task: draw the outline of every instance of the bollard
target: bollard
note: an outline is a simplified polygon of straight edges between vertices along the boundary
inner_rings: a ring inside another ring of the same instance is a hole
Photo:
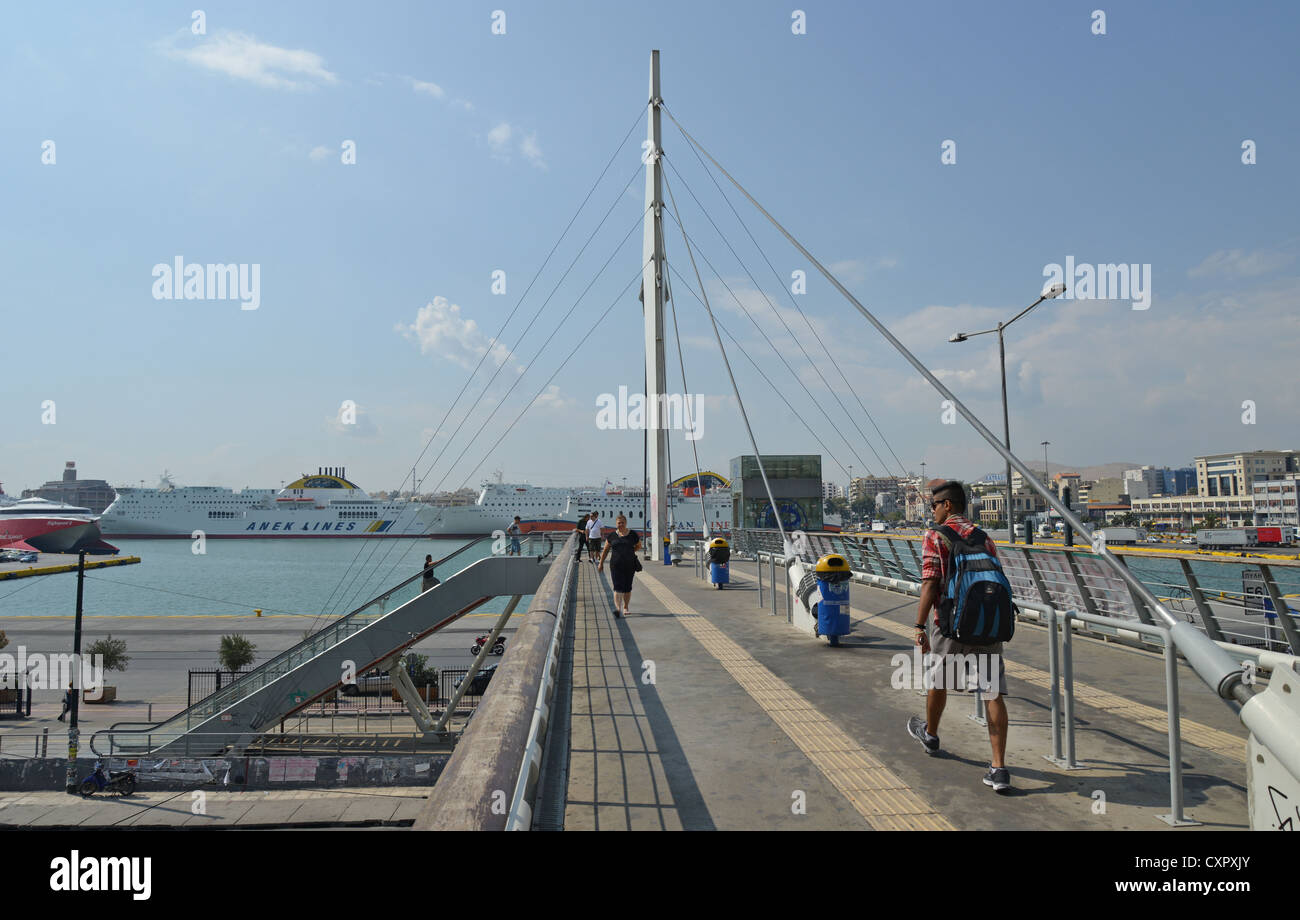
[[[772,615],[776,616],[778,612],[777,607],[776,572],[775,554],[774,553],[769,557],[770,563],[770,580],[772,611]]]
[[[1049,678],[1051,683],[1050,694],[1050,715],[1052,726],[1052,753],[1046,759],[1058,765],[1062,763],[1061,748],[1060,700],[1059,690],[1060,676],[1057,630],[1057,613],[1054,607],[1048,607],[1048,621],[1047,636],[1049,644]]]
[[[1065,611],[1064,632],[1062,638],[1064,693],[1065,757],[1063,768],[1070,770],[1080,768],[1075,759],[1074,702],[1072,656],[1072,621],[1069,611]]]
[[[42,747],[41,758],[44,759],[48,756],[48,740],[49,728],[44,728],[42,736]]]
[[[1183,814],[1183,804],[1179,693],[1177,667],[1177,651],[1170,631],[1164,631],[1164,657],[1165,661],[1170,772],[1171,814],[1158,816],[1172,827],[1200,825],[1200,823]]]
[[[152,703],[149,703],[147,710],[147,721],[152,723],[153,719],[152,718]]]

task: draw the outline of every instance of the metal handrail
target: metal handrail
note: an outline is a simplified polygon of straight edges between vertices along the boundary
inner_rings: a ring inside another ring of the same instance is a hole
[[[1270,593],[1252,594],[1233,587],[1205,587],[1189,567],[1149,575],[1136,572],[1152,593],[1177,596],[1170,608],[1211,639],[1236,638],[1241,645],[1289,646],[1293,653],[1300,653],[1300,643],[1293,637],[1300,627],[1295,621],[1300,605],[1286,602],[1286,594],[1300,587],[1300,578],[1279,580],[1276,574],[1297,572],[1296,566],[1284,566],[1271,572],[1278,596],[1287,610],[1267,610],[1264,601],[1276,609]],[[1148,611],[1139,606],[1134,592],[1085,547],[1074,549],[1009,546],[1001,548],[1002,563],[1018,603],[1024,600],[1095,611],[1128,623],[1149,619]],[[846,555],[853,569],[884,577],[917,577],[908,563],[917,538],[912,536],[879,535],[861,536],[818,533],[804,535],[802,558],[808,562],[827,551]],[[732,541],[733,552],[743,556],[759,552],[784,554],[776,531],[735,531]],[[1264,575],[1275,563],[1227,558],[1192,560],[1202,569],[1201,579],[1213,578],[1204,572],[1205,566],[1235,565],[1237,570],[1227,570],[1230,578],[1253,569]],[[1123,556],[1131,564],[1150,562],[1178,564],[1168,556],[1148,557],[1132,551]],[[1077,579],[1065,561],[1067,552],[1077,571]],[[1182,576],[1182,583],[1170,580]],[[882,552],[877,544],[889,547]]]
[[[177,735],[181,734],[224,709],[231,703],[257,690],[338,642],[347,634],[343,631],[363,628],[362,615],[378,604],[382,605],[398,591],[424,576],[421,570],[352,611],[334,620],[315,633],[244,674],[241,678],[169,718],[155,723],[126,721],[116,723],[92,736],[92,751],[94,738],[101,734],[165,734],[175,733],[168,725],[178,726],[184,719],[184,727]],[[434,563],[435,567],[455,558],[471,548],[494,538],[486,537],[472,540]]]
[[[1015,605],[1046,617],[1049,642],[1050,710],[1052,753],[1045,758],[1065,769],[1076,769],[1073,670],[1072,621],[1125,630],[1156,640],[1162,650],[1165,663],[1166,695],[1169,747],[1170,813],[1158,817],[1174,827],[1198,823],[1187,818],[1184,813],[1177,663],[1178,650],[1175,632],[1161,626],[1056,607],[1042,602],[1017,598]],[[917,597],[922,587],[919,582],[855,570],[855,580]],[[1265,652],[1255,656],[1260,670],[1296,659]],[[760,550],[755,553],[760,578],[765,556],[774,568],[779,558],[785,566],[784,552]],[[1220,646],[1230,651],[1235,647],[1221,641]],[[1063,634],[1058,651],[1058,633]],[[982,701],[976,696],[977,711]],[[1063,751],[1062,724],[1065,728]],[[1017,616],[1023,618],[1023,609]]]

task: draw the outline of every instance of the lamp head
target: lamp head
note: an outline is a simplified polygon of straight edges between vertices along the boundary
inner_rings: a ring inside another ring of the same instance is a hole
[[[968,337],[964,334],[960,333],[956,333],[949,338],[949,342],[954,343],[958,343],[966,341]]]
[[[1053,299],[1057,297],[1065,291],[1065,287],[1064,283],[1059,282],[1043,290],[1042,295],[1044,299]]]

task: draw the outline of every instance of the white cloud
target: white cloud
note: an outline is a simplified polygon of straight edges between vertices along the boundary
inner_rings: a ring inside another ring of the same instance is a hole
[[[365,408],[358,405],[352,408],[354,421],[345,421],[345,409],[342,405],[335,416],[326,419],[326,426],[328,430],[334,433],[357,438],[376,438],[379,434],[379,430]]]
[[[520,151],[530,163],[540,168],[545,168],[545,162],[540,148],[537,144],[535,132],[524,137],[520,144]]]
[[[437,296],[418,311],[416,321],[411,324],[397,324],[396,330],[409,340],[418,342],[422,353],[431,354],[451,360],[465,367],[473,367],[489,347],[489,338],[483,334],[474,320],[462,317],[460,306],[450,303],[443,296]],[[491,346],[492,355],[498,367],[509,357],[509,349],[498,343]]]
[[[328,148],[322,145],[320,145],[313,148],[308,154],[311,159],[315,161],[320,161],[327,157],[331,152]]]
[[[444,98],[445,92],[440,86],[432,82],[422,81],[413,78],[409,78],[414,91],[418,93],[423,93],[438,99]]]
[[[221,73],[265,87],[290,90],[304,90],[337,83],[338,76],[326,69],[321,55],[302,49],[288,49],[258,41],[253,35],[223,29],[205,41],[190,47],[178,47],[176,38],[163,46],[166,55],[204,69]]]
[[[501,122],[488,132],[487,139],[489,146],[494,156],[505,156],[508,151],[509,142],[512,134],[512,128],[507,122]]]
[[[844,282],[855,283],[863,281],[871,271],[895,268],[898,264],[898,260],[890,255],[871,261],[856,259],[843,260],[832,263],[828,267],[832,274]]]
[[[1295,258],[1294,253],[1289,253],[1267,250],[1258,250],[1248,253],[1240,249],[1217,251],[1208,256],[1198,265],[1187,272],[1190,277],[1208,277],[1216,275],[1223,275],[1229,277],[1253,277],[1276,271],[1290,264]]]
[[[512,153],[517,152],[531,164],[540,169],[546,169],[546,163],[535,132],[526,135],[509,123],[501,121],[485,135],[493,158],[508,162]]]
[[[573,400],[561,395],[559,386],[551,384],[535,400],[533,407],[541,409],[564,409],[573,405]]]

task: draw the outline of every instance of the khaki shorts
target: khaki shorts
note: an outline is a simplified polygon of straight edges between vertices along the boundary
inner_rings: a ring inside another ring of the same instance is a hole
[[[937,658],[925,666],[926,687],[964,692],[979,692],[982,699],[988,701],[1006,694],[1007,688],[1002,642],[986,645],[968,645],[942,635],[937,624],[931,622],[928,633],[931,652]]]

